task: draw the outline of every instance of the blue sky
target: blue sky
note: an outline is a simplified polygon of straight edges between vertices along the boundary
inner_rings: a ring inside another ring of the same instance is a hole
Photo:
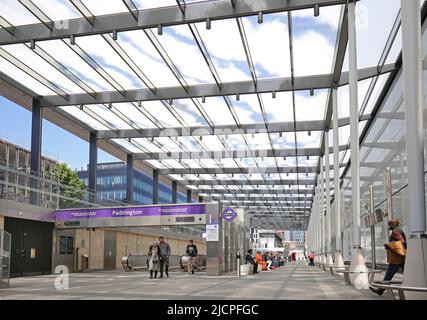
[[[73,169],[79,169],[87,166],[89,155],[89,144],[85,141],[62,129],[46,120],[43,120],[43,142],[42,147],[44,155],[59,160],[68,164]],[[31,141],[31,112],[0,96],[0,138],[7,140],[30,149]],[[119,161],[118,159],[99,149],[98,154],[98,163],[104,162]]]

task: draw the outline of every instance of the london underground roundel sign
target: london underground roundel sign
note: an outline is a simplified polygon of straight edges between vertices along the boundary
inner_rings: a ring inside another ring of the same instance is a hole
[[[227,207],[222,213],[222,218],[228,221],[233,221],[237,216],[237,212],[232,209],[233,208]]]

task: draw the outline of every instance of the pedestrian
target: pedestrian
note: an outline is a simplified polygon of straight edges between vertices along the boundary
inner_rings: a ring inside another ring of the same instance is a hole
[[[160,251],[156,241],[154,241],[152,245],[149,248],[147,260],[148,264],[148,268],[150,273],[150,279],[153,279],[153,271],[154,273],[154,278],[157,278],[157,276],[159,269],[159,253]]]
[[[255,259],[252,255],[253,251],[250,249],[249,249],[246,254],[245,259],[246,264],[252,264],[253,266],[253,273],[258,273],[257,268],[258,270],[258,264]]]
[[[310,262],[309,263],[310,266],[314,266],[314,259],[315,255],[313,251],[309,253],[308,256]]]
[[[388,222],[389,230],[392,231],[395,229],[397,229],[400,231],[402,238],[403,236],[405,250],[407,250],[407,245],[406,236],[404,232],[399,228],[399,224],[400,224],[399,220],[395,218],[393,218]],[[392,238],[393,233],[391,233],[390,240],[388,241],[396,241],[396,240]]]
[[[160,252],[159,251],[160,257],[160,274],[159,278],[163,278],[163,272],[165,269],[165,273],[168,278],[169,276],[168,272],[169,264],[169,257],[171,253],[171,249],[169,244],[168,243],[164,241],[164,237],[159,237],[159,243],[158,245]]]
[[[397,228],[394,228],[390,237],[390,242],[385,244],[384,246],[387,251],[387,263],[389,264],[385,275],[383,281],[390,281],[400,268],[404,269],[405,258],[406,254],[405,243],[406,242],[403,238],[402,231]],[[378,288],[374,288],[370,287],[370,290],[379,295],[382,295],[386,289]]]
[[[193,240],[190,240],[189,243],[186,248],[186,253],[189,258],[188,263],[188,273],[194,274],[194,270],[196,258],[198,254],[197,246],[195,245]]]

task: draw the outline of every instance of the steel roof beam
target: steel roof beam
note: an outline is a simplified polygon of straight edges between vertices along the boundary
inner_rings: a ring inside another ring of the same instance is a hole
[[[121,13],[95,16],[93,21],[83,18],[79,18],[52,22],[45,17],[38,15],[43,23],[16,26],[13,35],[7,32],[0,32],[0,45],[24,43],[33,40],[39,41],[65,38],[109,33],[115,30],[119,32],[151,28],[155,28],[159,25],[166,26],[203,22],[207,19],[216,20],[255,15],[259,12],[270,13],[313,8],[316,3],[321,7],[325,6],[345,4],[346,0],[271,0],[267,1],[251,0],[239,0],[233,9],[230,0],[221,0],[217,1],[207,1],[199,3],[186,4],[184,15],[179,6],[173,6],[135,11],[135,5],[128,6],[129,11]],[[20,2],[28,5],[28,2],[34,6],[29,8],[34,12],[38,9],[29,0]]]
[[[84,93],[69,94],[66,100],[56,95],[41,96],[41,105],[45,107],[90,104],[95,104],[127,102],[195,98],[199,97],[226,96],[233,96],[237,93],[242,95],[247,94],[264,93],[307,90],[316,89],[326,89],[331,87],[332,74],[324,74],[322,75],[317,75],[298,77],[293,78],[294,83],[292,85],[292,78],[258,79],[256,88],[252,80],[222,83],[220,89],[216,83],[204,84],[190,85],[186,88],[182,86],[158,88],[155,94],[148,88],[128,90],[126,92],[121,88],[119,88],[120,92],[114,91],[110,91],[98,92],[96,98]],[[359,81],[371,78],[380,74],[387,73],[395,70],[395,64],[388,64],[380,71],[375,67],[370,67],[358,70]],[[341,80],[339,85],[343,86],[348,84],[348,72],[342,74]],[[72,50],[77,46],[70,46]]]

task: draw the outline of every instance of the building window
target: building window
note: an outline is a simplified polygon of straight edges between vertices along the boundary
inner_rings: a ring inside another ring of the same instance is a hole
[[[74,241],[73,237],[67,237],[67,254],[73,254],[74,245]]]
[[[67,237],[65,236],[60,236],[60,248],[59,253],[62,254],[66,254],[67,244]]]

